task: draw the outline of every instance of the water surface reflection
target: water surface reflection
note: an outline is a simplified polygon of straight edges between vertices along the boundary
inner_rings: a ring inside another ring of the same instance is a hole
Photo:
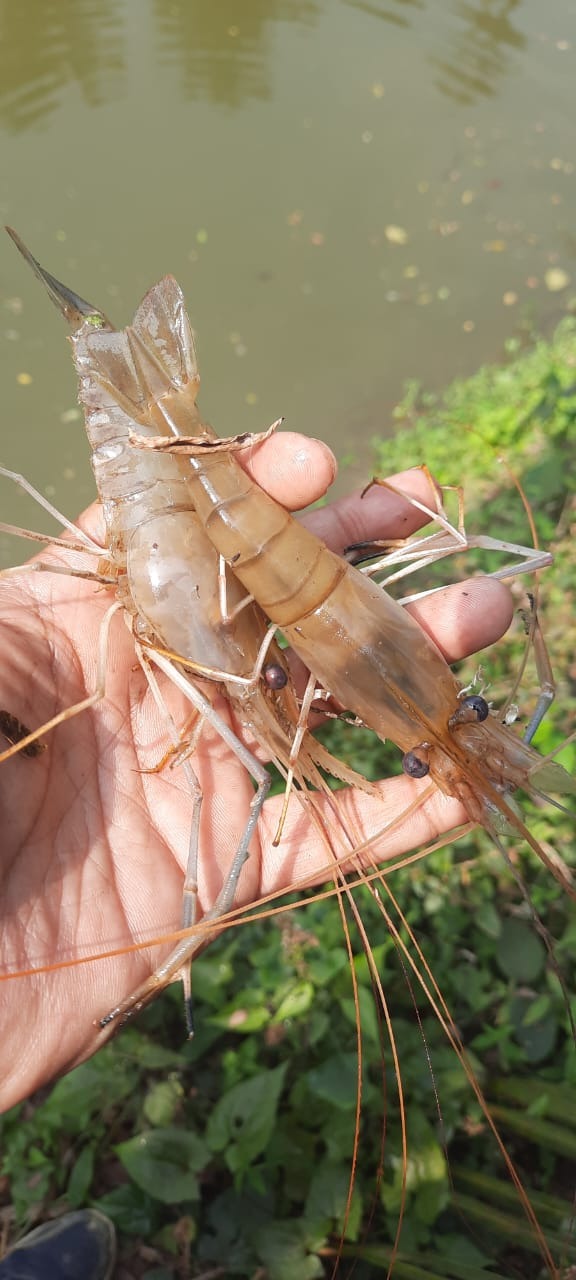
[[[64,88],[69,84],[76,84],[86,105],[93,108],[122,97],[125,87],[125,65],[126,53],[122,5],[115,0],[43,0],[39,3],[14,4],[11,0],[0,0],[0,121],[15,132],[32,128],[57,110]]]
[[[539,0],[242,0],[0,0],[0,213],[17,228],[48,268],[124,324],[149,284],[168,270],[178,275],[199,333],[204,406],[222,432],[258,430],[285,413],[288,427],[323,434],[340,456],[355,453],[358,479],[369,469],[370,438],[394,430],[393,408],[408,378],[435,388],[503,355],[505,341],[549,328],[569,309],[576,286],[576,187],[572,121],[576,113],[576,10],[571,0],[543,8]],[[94,492],[82,429],[75,408],[75,384],[62,328],[6,241],[0,256],[0,373],[5,431],[0,460],[16,469],[22,468],[21,439],[28,441],[30,475],[71,515]],[[18,498],[4,517],[20,523]]]
[[[520,0],[481,0],[476,4],[457,1],[454,5],[454,13],[463,28],[456,30],[444,56],[432,56],[430,61],[441,73],[436,83],[440,91],[461,105],[468,106],[474,103],[478,95],[491,95],[497,92],[500,80],[511,70],[511,54],[521,52],[526,46],[525,38],[510,16],[521,8]]]
[[[314,0],[252,0],[249,5],[238,6],[236,0],[219,0],[218,5],[206,0],[195,0],[191,3],[174,4],[167,0],[154,0],[158,55],[162,62],[176,68],[180,74],[183,92],[186,98],[205,97],[211,101],[233,108],[249,98],[265,100],[271,97],[273,90],[273,60],[272,41],[281,35],[275,31],[276,26],[286,22],[309,27],[317,21],[320,5]]]

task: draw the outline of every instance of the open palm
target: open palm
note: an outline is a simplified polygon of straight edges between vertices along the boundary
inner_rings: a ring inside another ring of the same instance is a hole
[[[191,802],[181,768],[150,772],[166,751],[166,730],[135,657],[132,638],[119,613],[112,622],[105,697],[97,706],[63,723],[48,737],[46,750],[33,760],[20,754],[0,765],[0,800],[2,812],[0,974],[123,946],[177,927],[182,899],[182,874],[188,850]],[[108,591],[80,578],[24,571],[0,584],[0,633],[2,645],[0,704],[33,729],[95,688],[99,630],[111,598]],[[159,958],[157,948],[1,984],[0,1102],[5,1108],[94,1051],[106,1036],[94,1023],[148,975]],[[246,771],[210,728],[203,735],[193,763],[203,789],[199,902],[201,914],[214,903],[245,822],[254,790]],[[510,621],[509,596],[500,583],[477,578],[414,607],[413,611],[451,661],[482,647],[500,636]],[[271,847],[281,800],[267,801],[247,865],[242,872],[236,903],[241,906],[319,871],[327,863],[324,847],[306,823],[295,801],[279,848]],[[249,463],[253,476],[286,506],[296,509],[322,495],[334,475],[331,454],[317,442],[281,435],[266,442]],[[335,551],[360,538],[404,537],[423,523],[421,514],[387,491],[375,490],[362,501],[359,494],[307,515],[306,521]],[[438,794],[373,851],[382,860],[423,842],[463,819],[458,805]],[[356,791],[342,793],[341,803],[353,810],[355,822],[366,835],[380,830],[390,812],[400,813],[421,784],[402,777],[382,785],[382,803]],[[425,477],[418,471],[403,474],[402,486],[424,501],[429,497]],[[79,524],[95,538],[102,534],[99,507],[85,512]],[[40,559],[79,565],[78,555],[52,547]],[[173,690],[168,697],[176,722],[184,724],[190,710]],[[230,718],[228,706],[219,698],[218,711]]]

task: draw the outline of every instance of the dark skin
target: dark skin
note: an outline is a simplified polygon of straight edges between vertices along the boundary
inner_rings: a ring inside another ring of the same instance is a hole
[[[3,819],[1,885],[0,974],[118,947],[171,930],[179,917],[191,804],[181,769],[142,773],[160,760],[166,745],[165,731],[140,669],[136,667],[131,636],[119,615],[113,622],[105,699],[97,707],[65,722],[47,738],[47,749],[35,759],[18,756],[0,765],[0,797]],[[98,628],[111,599],[108,591],[69,576],[23,572],[4,580],[0,594],[0,629],[3,659],[0,680],[0,705],[34,728],[94,689]],[[95,1051],[106,1037],[96,1021],[150,973],[160,953],[143,950],[117,958],[1,983],[0,1104],[6,1108]],[[253,788],[244,768],[211,730],[203,736],[193,762],[204,791],[201,841],[200,916],[214,903],[244,823]],[[410,608],[450,662],[481,649],[503,635],[513,614],[509,593],[501,583],[477,577]],[[295,801],[278,848],[271,847],[282,799],[267,801],[255,843],[241,877],[236,903],[245,906],[300,880],[325,877],[326,849]],[[300,509],[323,494],[333,479],[336,464],[324,444],[285,433],[269,440],[243,462],[260,484],[292,510]],[[384,489],[374,489],[362,500],[359,493],[304,516],[305,522],[337,552],[355,540],[407,536],[425,521],[420,512]],[[467,819],[458,803],[434,791],[424,805],[375,844],[371,855],[382,861],[420,846]],[[364,837],[377,833],[430,783],[402,777],[380,784],[381,801],[350,789],[338,801]],[[412,470],[398,479],[403,488],[426,503],[433,499],[424,473]],[[103,539],[100,511],[95,505],[78,522],[91,536]],[[62,549],[50,548],[40,558],[62,564],[80,562]],[[170,692],[170,706],[180,724],[188,717],[182,698]],[[234,722],[222,698],[217,709]]]

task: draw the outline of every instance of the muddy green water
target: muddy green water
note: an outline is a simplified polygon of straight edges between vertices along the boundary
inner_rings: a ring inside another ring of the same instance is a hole
[[[324,435],[341,457],[355,457],[354,479],[368,467],[370,437],[391,431],[390,413],[407,377],[435,387],[503,354],[506,339],[530,329],[549,330],[576,294],[576,66],[576,6],[565,0],[546,6],[535,0],[217,0],[3,0],[0,4],[0,209],[51,271],[123,324],[150,283],[171,270],[184,287],[199,340],[204,409],[222,433],[261,428],[283,413],[287,427]],[[21,470],[71,516],[91,498],[93,487],[63,324],[6,238],[0,241],[0,349],[2,400],[0,462]],[[3,481],[3,519],[38,524],[44,519]],[[2,556],[8,563],[26,552],[2,539]]]

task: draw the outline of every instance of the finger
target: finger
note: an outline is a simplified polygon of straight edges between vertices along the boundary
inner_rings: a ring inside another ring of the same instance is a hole
[[[407,537],[428,522],[428,517],[410,503],[409,498],[413,498],[435,510],[438,497],[425,472],[417,467],[392,476],[388,482],[408,494],[408,500],[388,489],[376,485],[337,500],[326,507],[303,516],[302,522],[339,554],[351,543],[377,538],[382,539]],[[271,437],[255,450],[239,455],[245,469],[262,488],[289,510],[299,510],[322,497],[333,482],[338,468],[333,453],[323,441],[287,431]]]
[[[323,441],[287,431],[273,436],[256,449],[239,455],[245,469],[262,488],[289,510],[300,510],[323,496],[335,478],[337,466],[333,453]],[[357,491],[303,517],[302,522],[339,554],[351,543],[377,538],[382,539],[407,537],[425,524],[428,518],[403,497],[377,485],[372,485],[365,491]],[[425,472],[420,468],[413,468],[390,477],[389,482],[432,509],[436,508],[437,496]]]
[[[354,846],[369,840],[369,847],[359,855],[361,865],[367,868],[418,849],[467,822],[468,817],[461,804],[431,787],[428,779],[415,781],[403,776],[378,785],[380,797],[373,797],[350,787],[336,793],[342,830],[336,828],[333,811],[334,801],[321,796],[315,797],[314,804],[321,812],[332,835],[329,842],[315,824],[311,824],[296,801],[291,802],[280,845],[275,849],[272,842],[282,806],[282,796],[275,797],[266,803],[262,817],[262,846],[265,851],[262,867],[261,891],[263,896],[306,882],[310,884],[321,883],[333,875],[334,855],[341,859],[344,869],[353,873],[354,868],[345,862],[347,847],[342,833],[347,831]]]
[[[298,510],[323,497],[335,478],[338,465],[331,449],[322,441],[291,432],[282,432],[271,437],[253,450],[240,452],[238,457],[248,474],[272,497],[290,511]]]
[[[417,467],[391,476],[387,482],[408,494],[407,498],[379,485],[371,485],[366,491],[359,491],[335,501],[302,517],[302,522],[327,544],[330,548],[340,554],[352,544],[373,539],[385,540],[389,538],[400,539],[407,537],[429,522],[429,517],[410,502],[411,497],[435,511],[437,503],[437,495],[426,473]]]
[[[432,639],[450,664],[492,644],[506,632],[511,623],[514,611],[514,603],[509,589],[501,581],[484,577],[476,577],[443,589],[421,600],[408,605],[407,609]]]

